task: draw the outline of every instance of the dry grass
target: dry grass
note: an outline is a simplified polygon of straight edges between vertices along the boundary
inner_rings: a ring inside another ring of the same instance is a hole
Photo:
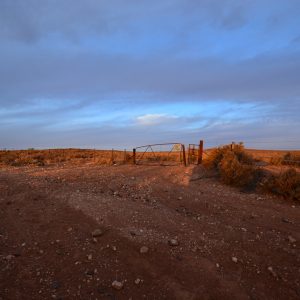
[[[17,166],[32,165],[42,166],[56,164],[81,164],[85,163],[96,164],[109,164],[129,162],[132,158],[132,152],[117,151],[103,150],[77,149],[48,149],[46,150],[20,150],[0,151],[0,164],[5,165]]]
[[[262,161],[273,165],[285,165],[300,166],[300,151],[296,151],[272,150],[263,150],[249,149],[245,149],[246,153],[251,155],[254,159],[258,161]]]

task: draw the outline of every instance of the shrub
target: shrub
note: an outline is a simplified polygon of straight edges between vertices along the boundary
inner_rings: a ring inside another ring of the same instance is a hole
[[[233,153],[234,155],[240,163],[247,164],[253,164],[254,160],[253,160],[252,156],[251,156],[245,152],[243,143],[238,143],[240,144],[235,144],[233,148],[232,145],[227,145],[214,149],[210,152],[208,157],[204,162],[205,165],[211,168],[218,168],[219,165],[227,153]]]
[[[286,165],[300,165],[300,155],[289,152],[287,153],[283,156],[283,161],[282,163]]]
[[[259,171],[255,168],[254,163],[254,159],[250,155],[245,152],[244,147],[242,143],[234,145],[234,147],[228,145],[215,149],[210,153],[209,157],[205,162],[206,166],[216,169],[218,172],[222,181],[227,184],[239,187],[248,188],[255,188],[259,178]]]
[[[257,172],[252,164],[244,164],[240,161],[238,157],[234,152],[228,151],[223,157],[218,167],[219,173],[222,181],[227,184],[239,187],[252,188],[256,187],[257,179]]]
[[[283,159],[281,157],[275,156],[277,157],[271,157],[270,162],[271,165],[275,165],[277,166],[282,164],[283,163]]]
[[[286,198],[294,199],[295,200],[300,201],[300,174],[294,169],[288,169],[287,171],[283,172],[278,175],[272,175],[268,178],[267,178],[263,184],[263,188],[268,191],[282,196]]]

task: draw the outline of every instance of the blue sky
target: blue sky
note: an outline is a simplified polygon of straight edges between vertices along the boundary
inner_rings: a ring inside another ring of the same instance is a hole
[[[300,2],[295,0],[261,1],[207,0],[192,1],[176,0],[147,1],[137,0],[122,1],[70,0],[26,0],[0,0],[0,148],[43,148],[54,147],[129,148],[143,144],[172,141],[194,143],[203,138],[208,147],[235,141],[244,141],[247,147],[300,149],[300,20],[299,16]]]

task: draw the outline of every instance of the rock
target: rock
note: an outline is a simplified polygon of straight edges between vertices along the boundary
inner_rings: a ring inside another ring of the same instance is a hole
[[[53,281],[52,286],[53,289],[57,289],[60,288],[61,285],[59,281]]]
[[[298,241],[293,237],[291,236],[288,236],[288,239],[290,243],[294,243]]]
[[[178,246],[179,244],[178,240],[176,239],[170,239],[168,242],[169,245],[172,246]]]
[[[114,282],[113,280],[112,287],[117,290],[121,290],[123,287],[123,283],[115,280]]]
[[[92,260],[92,254],[89,254],[87,257],[88,260]]]
[[[135,284],[138,285],[139,285],[141,281],[142,280],[138,278],[135,280]]]
[[[137,235],[135,231],[130,231],[130,235],[132,236],[136,236]]]
[[[176,199],[180,200],[184,199],[180,196]]]
[[[277,277],[277,275],[271,266],[270,266],[267,268],[270,273],[275,277]]]
[[[147,253],[149,250],[149,248],[145,246],[142,246],[140,249],[140,253],[143,254]]]
[[[238,259],[236,257],[232,257],[232,261],[236,263],[238,262]]]
[[[93,276],[95,272],[92,270],[87,270],[86,273],[86,275],[91,276]]]
[[[14,257],[14,255],[10,255],[12,254],[8,255],[7,255],[5,259],[8,261],[12,260]]]
[[[102,236],[104,232],[102,232],[104,231],[100,229],[96,229],[92,232],[92,235],[93,237],[97,237]]]

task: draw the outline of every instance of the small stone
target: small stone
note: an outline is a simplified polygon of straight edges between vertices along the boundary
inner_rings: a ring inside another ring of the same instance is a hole
[[[170,239],[168,242],[169,245],[172,246],[178,246],[179,244],[178,240],[174,239]]]
[[[14,255],[7,255],[6,258],[7,261],[9,261],[13,259],[14,257]]]
[[[87,270],[86,273],[86,275],[91,276],[95,275],[94,274],[94,271],[92,270]]]
[[[121,290],[123,287],[123,283],[115,280],[115,281],[112,282],[112,287],[117,290]]]
[[[141,281],[142,280],[138,278],[135,280],[135,284],[138,285],[139,285]]]
[[[92,254],[90,254],[87,256],[88,260],[92,260]]]
[[[288,236],[288,239],[290,243],[294,243],[298,241],[293,237],[291,236]]]
[[[143,245],[140,249],[140,253],[143,254],[148,253],[149,249],[148,247],[144,246]]]
[[[70,227],[68,228],[68,232],[70,232],[74,229],[71,227]]]
[[[184,199],[180,196],[176,199],[180,200]]]
[[[236,257],[232,257],[232,261],[236,263],[238,262],[238,259]]]
[[[117,250],[116,246],[112,246],[112,250],[115,251]]]
[[[271,266],[270,266],[267,268],[270,273],[275,277],[277,277],[277,275]]]
[[[216,267],[219,268],[221,266],[217,263],[216,262]]]
[[[52,288],[54,289],[58,289],[61,285],[59,281],[54,281],[52,284]]]
[[[92,232],[92,236],[94,237],[98,237],[103,235],[103,231],[100,229],[96,229]]]

